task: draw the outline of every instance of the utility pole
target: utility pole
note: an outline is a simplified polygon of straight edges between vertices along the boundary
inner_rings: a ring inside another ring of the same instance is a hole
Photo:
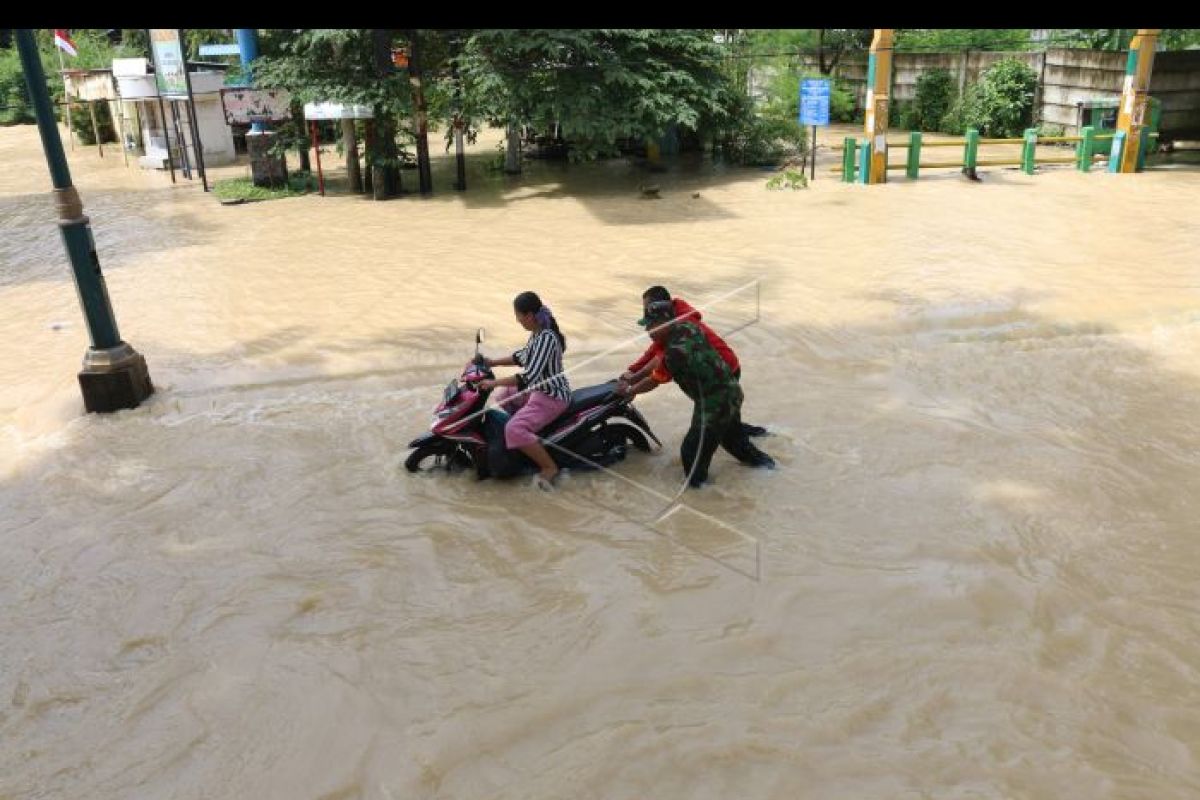
[[[1130,44],[1122,95],[1117,125],[1117,129],[1125,134],[1119,169],[1121,173],[1131,173],[1139,171],[1140,155],[1144,146],[1142,139],[1150,130],[1148,115],[1149,89],[1156,44],[1161,29],[1139,29]]]
[[[47,160],[52,181],[60,231],[72,268],[78,297],[85,317],[91,344],[83,359],[83,369],[78,375],[86,410],[90,412],[107,412],[136,407],[152,393],[153,389],[144,357],[121,339],[102,273],[88,217],[83,214],[82,202],[72,182],[48,92],[45,78],[32,29],[18,29],[17,36],[19,54]]]
[[[865,110],[865,134],[870,150],[870,164],[863,166],[868,169],[868,182],[872,184],[886,182],[887,164],[887,145],[886,141],[890,94],[894,29],[876,29],[870,49]]]

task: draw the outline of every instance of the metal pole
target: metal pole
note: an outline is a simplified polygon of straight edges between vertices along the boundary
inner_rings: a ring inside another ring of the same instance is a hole
[[[185,102],[184,107],[186,128],[191,131],[192,139],[192,148],[197,160],[196,165],[196,169],[202,181],[203,191],[208,192],[209,188],[207,183],[203,160],[202,143],[198,137],[198,132],[197,123],[194,116],[194,106],[189,107],[190,104]]]
[[[190,161],[188,157],[187,150],[188,144],[184,135],[180,124],[177,110],[173,99],[167,99],[171,109],[172,119],[175,129],[181,156],[181,166],[185,178],[192,180]]]
[[[173,161],[170,149],[170,145],[168,129],[168,123],[163,99],[161,93],[157,94],[160,111],[160,117],[165,145],[167,152],[167,160],[170,172],[172,183],[176,184],[176,178]]]
[[[810,180],[815,180],[816,147],[817,128],[814,124],[812,128],[811,155],[811,165]]]
[[[135,407],[153,391],[144,358],[121,339],[97,255],[88,217],[83,214],[82,202],[72,182],[48,92],[45,78],[32,29],[18,29],[16,33],[20,58],[48,164],[59,218],[60,233],[71,264],[78,296],[85,318],[91,345],[85,356],[79,379],[87,411],[108,411]]]
[[[191,127],[198,168],[202,183],[203,191],[208,193],[209,189],[207,182],[203,153],[203,146],[199,131],[198,122],[196,115],[194,97],[187,61],[186,52],[183,58],[183,70],[187,89],[188,115]],[[181,28],[178,35],[181,46],[184,41],[184,32]]]

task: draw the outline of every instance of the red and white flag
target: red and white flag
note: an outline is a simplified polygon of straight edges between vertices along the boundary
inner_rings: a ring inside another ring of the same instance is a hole
[[[55,45],[72,56],[77,56],[78,52],[75,44],[69,36],[68,30],[64,29],[55,29],[54,34],[54,41]]]

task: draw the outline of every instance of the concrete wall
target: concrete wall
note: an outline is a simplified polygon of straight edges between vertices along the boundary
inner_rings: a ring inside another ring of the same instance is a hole
[[[232,163],[237,159],[231,129],[225,122],[219,94],[196,94],[195,99],[196,115],[206,166],[213,167]],[[154,169],[166,169],[167,141],[159,111],[158,100],[140,102],[139,114],[142,124],[142,136],[145,147],[145,156],[138,161],[142,167]],[[194,168],[197,164],[192,134],[186,118],[186,102],[176,101],[176,109],[188,152],[188,161]],[[182,164],[177,143],[177,135],[169,102],[165,108],[172,152],[176,168],[181,168]]]
[[[1127,59],[1127,52],[1055,49],[1044,53],[1044,68],[1042,74],[1040,102],[1037,109],[1038,119],[1046,124],[1063,126],[1069,134],[1077,134],[1081,126],[1081,110],[1078,103],[1090,100],[1120,98]]]
[[[1161,53],[1156,54],[1151,81],[1150,94],[1162,102],[1162,117],[1160,128],[1165,135],[1169,134],[1179,139],[1200,140],[1200,51],[1193,50]]]
[[[968,51],[953,53],[896,53],[893,60],[893,101],[913,101],[919,76],[932,69],[943,68],[956,77],[960,90],[978,81],[984,71],[1004,58],[1015,58],[1026,63],[1039,74],[1039,82],[1035,102],[1035,122],[1060,125],[1070,134],[1078,133],[1081,118],[1080,103],[1091,100],[1120,98],[1128,52],[1069,49],[1052,49],[1039,53],[1019,52],[1008,53]],[[1156,53],[1149,93],[1162,103],[1161,129],[1164,138],[1200,139],[1200,50]],[[856,52],[843,55],[834,74],[851,85],[860,109],[865,101],[868,53]],[[818,70],[815,56],[802,59],[803,68],[815,74]],[[764,75],[756,84],[766,84]]]

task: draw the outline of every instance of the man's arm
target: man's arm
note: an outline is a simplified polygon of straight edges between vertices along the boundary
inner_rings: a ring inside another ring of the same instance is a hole
[[[618,384],[618,393],[628,397],[632,397],[638,394],[644,394],[657,388],[660,384],[651,377],[646,377],[635,383],[631,384]],[[621,386],[625,386],[623,391]]]
[[[628,382],[635,385],[651,375],[657,369],[662,365],[662,355],[659,354],[652,357],[638,370],[630,375]]]
[[[633,377],[643,372],[646,365],[652,362],[659,353],[659,348],[652,342],[645,352],[632,364],[627,369],[621,376],[621,380],[632,381]]]

